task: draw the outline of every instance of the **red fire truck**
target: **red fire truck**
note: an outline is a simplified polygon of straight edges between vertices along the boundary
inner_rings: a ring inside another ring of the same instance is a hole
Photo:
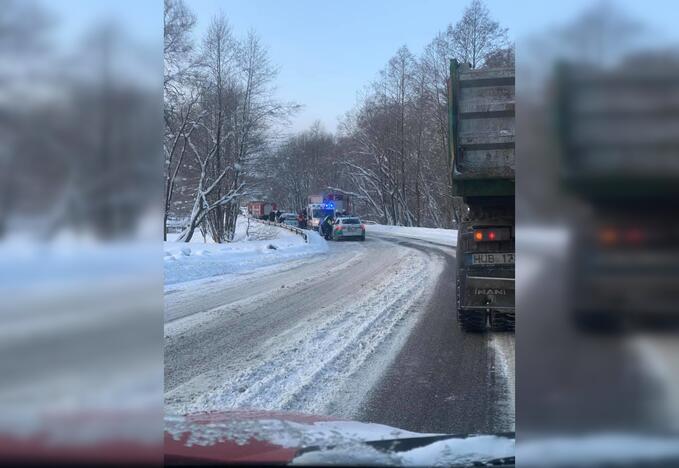
[[[276,211],[277,207],[276,203],[269,202],[263,201],[250,201],[247,206],[248,213],[253,217],[260,219],[266,219],[272,211]]]

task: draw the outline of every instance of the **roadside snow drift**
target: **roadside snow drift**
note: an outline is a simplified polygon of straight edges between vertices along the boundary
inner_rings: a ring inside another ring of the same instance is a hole
[[[246,218],[240,217],[238,221],[234,241],[226,244],[218,244],[198,241],[189,243],[169,241],[164,243],[164,269],[166,286],[178,283],[231,274],[249,273],[258,268],[277,264],[327,251],[327,244],[316,232],[308,231],[308,244],[302,236],[278,227],[251,222],[249,226]]]
[[[411,227],[384,225],[374,224],[376,225],[366,225],[366,229],[368,234],[372,233],[394,235],[393,236],[403,237],[427,241],[441,244],[445,244],[453,247],[457,244],[457,230],[437,228]]]

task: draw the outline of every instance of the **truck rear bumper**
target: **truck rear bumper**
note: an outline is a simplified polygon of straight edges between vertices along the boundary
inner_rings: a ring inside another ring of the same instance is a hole
[[[641,275],[589,275],[581,279],[572,296],[576,298],[574,305],[576,310],[606,311],[624,316],[642,318],[669,318],[679,321],[679,276],[666,276],[660,275],[653,277]]]
[[[507,312],[515,312],[515,278],[505,278],[481,276],[467,276],[464,280],[463,294],[460,303],[461,308],[473,310],[493,310]]]

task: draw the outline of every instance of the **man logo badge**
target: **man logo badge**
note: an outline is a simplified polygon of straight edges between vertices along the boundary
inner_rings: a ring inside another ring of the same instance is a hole
[[[485,289],[477,288],[473,291],[475,295],[499,295],[503,296],[508,294],[507,293],[505,289],[495,289],[491,288]]]

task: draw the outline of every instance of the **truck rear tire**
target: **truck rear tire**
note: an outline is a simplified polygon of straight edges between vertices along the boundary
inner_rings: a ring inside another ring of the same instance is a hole
[[[458,321],[463,331],[474,333],[484,333],[487,329],[487,320],[486,313],[482,312],[463,309],[458,309]]]

